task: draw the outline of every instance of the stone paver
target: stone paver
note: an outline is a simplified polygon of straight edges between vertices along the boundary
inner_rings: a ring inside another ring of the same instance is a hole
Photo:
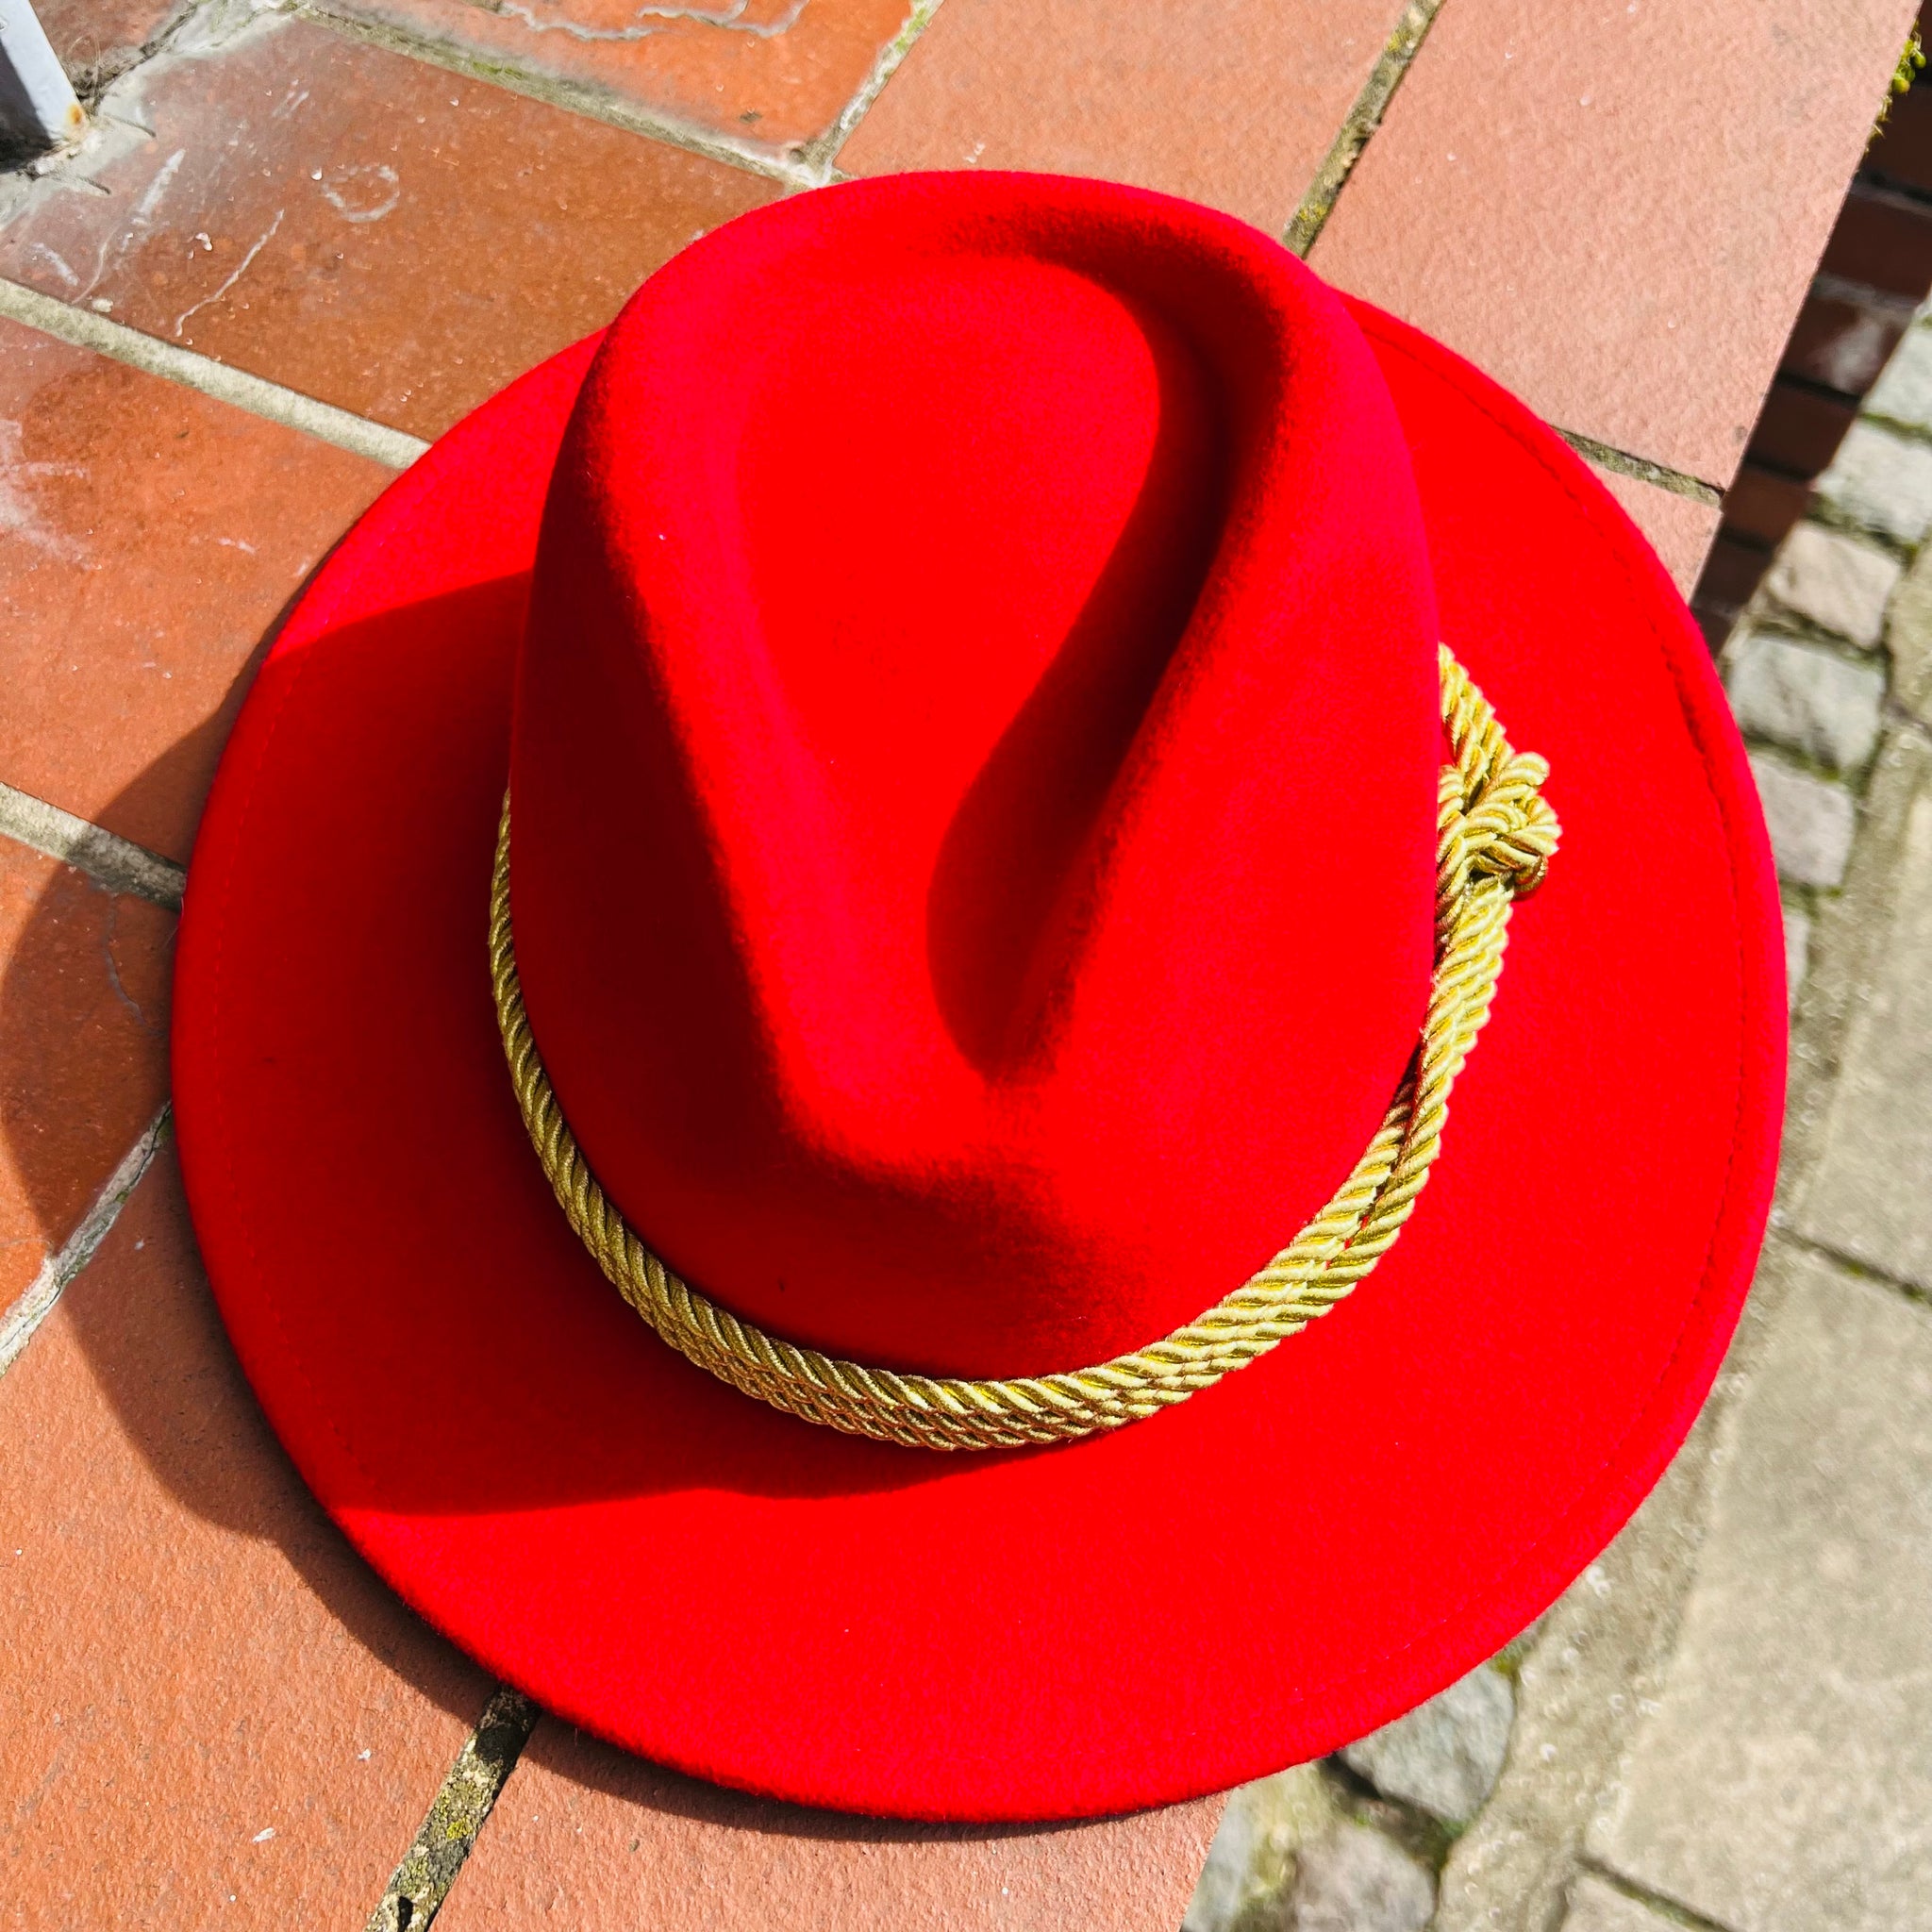
[[[1812,921],[1810,915],[1801,908],[1787,906],[1783,909],[1783,918],[1788,993],[1793,1004],[1808,971]]]
[[[1517,1686],[1517,1715],[1504,1773],[1488,1803],[1451,1847],[1440,1876],[1436,1932],[1549,1932],[1575,1876],[1583,1832],[1615,1774],[1640,1711],[1658,1690],[1676,1629],[1680,1602],[1694,1573],[1711,1413],[1707,1407],[1689,1443],[1624,1529],[1553,1607],[1522,1656]]]
[[[858,175],[918,168],[1026,168],[1125,180],[1218,206],[1278,235],[1291,221],[1395,23],[1400,8],[1387,0],[1329,0],[1320,7],[1272,0],[1164,0],[1158,6],[1122,5],[1118,0],[947,0],[838,157],[841,169]]]
[[[1932,328],[1919,327],[1907,334],[1866,399],[1865,413],[1911,428],[1932,432]]]
[[[1905,1932],[1932,1924],[1932,1315],[1886,1288],[1805,1257],[1762,1364],[1740,1401],[1675,1659],[1657,1712],[1641,1732],[1620,1806],[1599,1829],[1594,1849],[1615,1870],[1736,1932],[1801,1926],[1827,1932]]]
[[[1562,1922],[1561,1932],[1680,1932],[1681,1921],[1666,1917],[1593,1875],[1586,1875],[1573,1888],[1568,1910]]]
[[[1751,761],[1780,875],[1794,884],[1832,888],[1843,880],[1856,823],[1851,793],[1842,786],[1792,768],[1769,758],[1754,755]]]
[[[1819,498],[1849,521],[1902,544],[1916,544],[1932,525],[1932,446],[1900,437],[1875,425],[1859,421],[1847,432],[1828,470],[1817,481]]]
[[[70,868],[0,836],[0,1316],[15,1301],[69,1235],[165,1098],[169,962],[174,915],[140,899],[110,893]]]
[[[1513,1713],[1513,1695],[1507,1677],[1484,1665],[1398,1721],[1346,1748],[1341,1755],[1347,1765],[1387,1796],[1414,1805],[1448,1824],[1463,1824],[1475,1813],[1495,1784],[1507,1751]]]
[[[547,1722],[539,1726],[438,1921],[439,1932],[475,1932],[551,1923],[583,1932],[711,1932],[739,1925],[774,1932],[1169,1932],[1179,1924],[1224,1805],[1219,1797],[1124,1820],[1041,1831],[950,1830],[881,1824],[775,1805],[679,1778]]]
[[[269,14],[242,28],[187,32],[112,90],[95,145],[72,171],[47,177],[0,231],[0,275],[279,383],[416,435],[432,437],[527,367],[608,322],[645,275],[698,234],[778,193],[776,183],[346,38],[307,21]]]
[[[1932,728],[1932,547],[1921,552],[1894,596],[1888,627],[1887,645],[1892,671],[1891,699],[1923,724]]]
[[[652,118],[770,154],[789,156],[832,135],[842,114],[912,16],[912,0],[718,0],[712,5],[639,7],[634,0],[510,0],[488,8],[458,0],[328,0],[329,10],[394,26],[483,61],[490,68],[577,85]]]
[[[271,1438],[229,1352],[197,1263],[170,1156],[159,1157],[94,1259],[0,1381],[0,1892],[8,1924],[49,1928],[360,1924],[485,1701],[487,1680],[427,1630],[358,1562],[307,1493]]]
[[[1911,804],[1890,918],[1874,982],[1851,1016],[1839,1080],[1826,1115],[1821,1156],[1804,1198],[1800,1224],[1806,1234],[1857,1259],[1932,1292],[1932,788]]]
[[[1735,468],[1914,13],[1912,0],[1805,0],[1777,8],[1604,6],[1593,0],[1453,0],[1439,16],[1310,257],[1326,275],[1449,341],[1563,426],[1721,486]]]
[[[1747,734],[1769,741],[1839,771],[1851,771],[1868,760],[1876,744],[1886,675],[1877,665],[1852,661],[1832,651],[1774,633],[1749,632],[1731,646],[1725,683],[1739,724]]]
[[[0,319],[0,779],[178,861],[186,861],[200,805],[264,634],[291,591],[390,477],[382,467],[160,379]]]
[[[1791,528],[1764,579],[1765,596],[1792,615],[1857,645],[1876,645],[1883,633],[1888,601],[1901,577],[1901,567],[1894,558],[1854,538],[1815,524],[1800,523]]]
[[[1423,1932],[1435,1907],[1434,1887],[1429,1873],[1376,1830],[1346,1822],[1303,1852],[1293,1899],[1293,1932]]]
[[[1331,1831],[1340,1819],[1336,1791],[1318,1765],[1304,1765],[1254,1782],[1230,1793],[1224,1813],[1186,1912],[1181,1932],[1258,1932],[1259,1927],[1281,1924],[1291,1913],[1300,1850]]]

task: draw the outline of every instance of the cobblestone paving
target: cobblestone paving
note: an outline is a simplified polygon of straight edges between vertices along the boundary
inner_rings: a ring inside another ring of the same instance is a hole
[[[1737,717],[1751,744],[1784,885],[1794,999],[1791,1109],[1774,1228],[1738,1341],[1690,1441],[1628,1529],[1541,1624],[1493,1664],[1335,1760],[1236,1793],[1187,1920],[1190,1932],[1251,1932],[1336,1924],[1338,1886],[1353,1884],[1357,1932],[1395,1932],[1422,1923],[1393,1861],[1433,1880],[1433,1924],[1443,1932],[1653,1932],[1688,1925],[1708,1932],[1901,1932],[1932,1925],[1932,552],[1914,492],[1932,446],[1932,316],[1906,334],[1808,521],[1793,529],[1721,659]],[[1360,1849],[1364,1827],[1384,1835],[1379,1859]]]
[[[95,118],[80,152],[0,172],[0,1894],[9,1924],[477,1925],[868,1927],[1348,1932],[1932,1924],[1924,1619],[1932,1135],[1932,332],[1910,333],[1725,659],[1778,841],[1799,998],[1790,1158],[1776,1231],[1730,1370],[1655,1498],[1569,1596],[1490,1665],[1379,1736],[1220,1800],[1071,1830],[986,1835],[876,1829],[697,1788],[593,1746],[486,1680],[377,1587],[315,1507],[265,1431],[212,1314],[168,1149],[166,1011],[174,917],[208,775],[275,616],[340,532],[429,438],[520,370],[604,322],[636,281],[706,228],[774,196],[901,166],[1034,166],[1127,178],[1221,205],[1481,360],[1570,434],[1686,588],[1913,11],[1909,0],[1603,8],[1576,0],[758,0],[641,8],[611,0],[42,0],[44,22]]]

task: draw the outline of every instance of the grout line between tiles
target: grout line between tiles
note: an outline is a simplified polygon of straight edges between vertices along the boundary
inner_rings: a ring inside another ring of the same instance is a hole
[[[1581,1868],[1624,1897],[1647,1908],[1654,1914],[1689,1932],[1730,1932],[1730,1928],[1697,1912],[1666,1894],[1654,1891],[1592,1857],[1586,1856],[1581,1861]]]
[[[186,871],[175,862],[43,800],[0,782],[0,833],[46,856],[71,865],[111,891],[133,894],[177,912],[182,908]]]
[[[794,191],[824,185],[824,171],[750,142],[743,142],[659,115],[589,84],[527,72],[502,58],[493,58],[400,29],[392,25],[342,15],[331,10],[324,0],[297,0],[277,9],[345,37],[470,78],[777,182]]]
[[[1558,433],[1577,452],[1603,468],[1645,483],[1714,508],[1722,504],[1724,492],[1718,487],[1694,476],[1624,451],[1584,434],[1558,427]]]
[[[1841,1273],[1874,1283],[1923,1307],[1932,1300],[1924,1288],[1848,1253],[1829,1243],[1800,1233],[1788,1225],[1775,1225],[1774,1232],[1781,1241],[1823,1260]]]
[[[1281,240],[1295,256],[1305,258],[1315,243],[1353,170],[1382,120],[1389,104],[1441,8],[1444,0],[1409,0]]]
[[[835,158],[936,15],[943,0],[914,0],[900,31],[877,58],[869,75],[827,133],[799,150],[803,158],[824,178],[833,178]]]
[[[397,470],[406,469],[429,447],[424,441],[319,401],[261,377],[148,336],[127,326],[10,281],[0,279],[0,315],[68,342],[206,393],[211,397]]]
[[[58,1251],[49,1257],[34,1279],[0,1319],[0,1374],[4,1374],[19,1357],[69,1284],[85,1269],[172,1130],[171,1106],[165,1103],[112,1173],[82,1220]]]
[[[538,1708],[520,1693],[499,1684],[441,1783],[418,1831],[369,1920],[367,1932],[424,1932],[440,1909],[517,1762],[539,1716]]]

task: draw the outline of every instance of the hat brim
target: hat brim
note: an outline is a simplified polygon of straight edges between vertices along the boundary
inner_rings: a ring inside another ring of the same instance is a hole
[[[451,431],[369,511],[310,586],[264,664],[225,758],[195,851],[181,936],[175,1048],[179,1138],[192,1211],[222,1314],[266,1413],[312,1491],[379,1574],[462,1649],[571,1723],[677,1770],[787,1800],[883,1815],[988,1821],[1119,1813],[1222,1789],[1332,1749],[1442,1689],[1533,1620],[1624,1522],[1690,1425],[1736,1320],[1769,1207],[1783,1092],[1784,991],[1775,886],[1754,790],[1707,655],[1670,580],[1628,520],[1562,441],[1480,374],[1403,325],[1357,306],[1411,444],[1446,636],[1520,744],[1548,756],[1564,845],[1547,889],[1519,908],[1494,1017],[1457,1091],[1442,1160],[1398,1245],[1345,1307],[1195,1401],[1114,1434],[1041,1452],[949,1456],[851,1440],[750,1402],[673,1354],[624,1305],[568,1230],[527,1143],[496,1041],[484,943],[492,844],[507,768],[512,673],[547,472],[594,341],[535,370]]]

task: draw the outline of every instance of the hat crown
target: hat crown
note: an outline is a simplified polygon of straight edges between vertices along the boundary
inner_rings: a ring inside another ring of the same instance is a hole
[[[1281,250],[1235,222],[1134,190],[1028,178],[921,176],[848,186],[777,204],[693,246],[640,291],[601,349],[567,435],[545,515],[519,685],[512,772],[516,954],[534,1032],[571,1126],[608,1192],[665,1260],[731,1309],[784,1336],[875,1363],[955,1374],[1020,1374],[1074,1367],[1149,1341],[1222,1296],[1305,1221],[1358,1158],[1412,1050],[1428,986],[1437,725],[1433,594],[1407,455],[1372,356],[1337,299]]]

